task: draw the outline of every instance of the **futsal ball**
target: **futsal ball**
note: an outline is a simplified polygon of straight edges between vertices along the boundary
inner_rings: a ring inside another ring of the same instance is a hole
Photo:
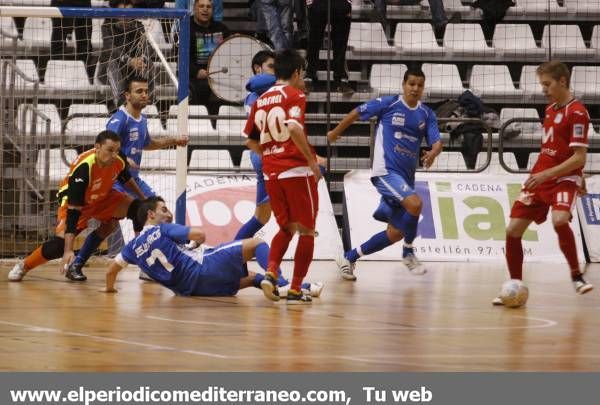
[[[529,293],[528,289],[521,280],[512,279],[505,282],[502,286],[500,294],[500,298],[504,306],[512,308],[523,306],[527,301]]]

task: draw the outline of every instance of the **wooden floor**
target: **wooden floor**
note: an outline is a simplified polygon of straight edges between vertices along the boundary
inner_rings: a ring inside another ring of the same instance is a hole
[[[12,264],[3,263],[0,267],[0,370],[5,371],[338,371],[559,371],[600,371],[600,265],[589,265],[586,277],[599,288],[583,297],[574,293],[564,265],[526,265],[526,282],[530,289],[530,299],[525,309],[493,308],[490,303],[505,277],[503,264],[430,263],[426,276],[411,276],[400,264],[388,262],[360,262],[357,268],[358,281],[354,283],[340,279],[333,262],[315,262],[308,277],[326,282],[323,295],[310,306],[293,307],[266,301],[259,290],[247,289],[230,298],[179,298],[158,285],[138,280],[135,267],[124,271],[118,285],[119,293],[110,295],[98,291],[103,284],[104,263],[100,261],[85,270],[90,280],[81,284],[70,283],[57,273],[55,265],[36,269],[22,283],[8,283],[5,277]],[[285,273],[291,272],[291,263],[285,263]]]

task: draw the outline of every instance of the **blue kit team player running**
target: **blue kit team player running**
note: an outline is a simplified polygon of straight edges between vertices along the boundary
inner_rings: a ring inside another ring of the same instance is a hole
[[[200,244],[204,243],[205,235],[200,227],[189,227],[171,223],[173,217],[161,197],[155,196],[149,198],[142,203],[138,211],[139,221],[145,224],[141,233],[124,247],[111,264],[106,274],[106,285],[104,291],[109,293],[116,292],[115,283],[118,273],[129,264],[137,265],[157,282],[181,296],[231,296],[237,294],[239,289],[253,286],[259,288],[264,275],[248,272],[246,262],[255,257],[260,266],[266,269],[269,255],[269,247],[265,242],[255,238],[233,241],[213,248],[190,250],[183,245],[192,240]]]
[[[388,223],[387,229],[375,235],[358,247],[346,252],[345,256],[351,264],[349,271],[342,271],[342,278],[349,280],[357,280],[353,273],[355,262],[362,256],[377,252],[404,238],[403,262],[412,274],[425,274],[426,268],[416,257],[412,243],[416,236],[418,220],[422,209],[422,201],[415,191],[415,175],[421,143],[424,137],[431,149],[422,153],[421,160],[424,167],[429,168],[443,149],[435,113],[420,102],[424,90],[425,76],[421,70],[408,70],[403,77],[403,95],[380,97],[361,105],[351,112],[332,130],[328,134],[329,141],[333,143],[340,138],[343,131],[358,119],[366,120],[372,117],[378,117],[371,181],[381,196],[380,203],[373,216],[376,220]]]

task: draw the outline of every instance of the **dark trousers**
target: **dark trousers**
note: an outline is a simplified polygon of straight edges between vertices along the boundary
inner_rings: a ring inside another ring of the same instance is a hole
[[[351,21],[351,6],[346,0],[331,0],[331,35],[333,54],[333,61],[332,68],[335,81],[348,78],[345,55],[349,36]],[[308,77],[315,78],[318,68],[319,54],[323,41],[325,30],[327,23],[327,1],[321,0],[314,0],[313,4],[308,7],[309,27],[309,40],[307,52],[307,61],[308,65],[307,72]]]
[[[61,18],[63,19],[52,18],[51,49],[51,59],[72,59],[72,57],[65,57],[66,40],[68,35],[75,34],[75,59],[83,61],[89,78],[93,79],[95,67],[92,63],[91,59],[92,55],[92,47],[91,43],[92,33],[92,20],[81,18]],[[63,0],[52,0],[51,6],[91,7],[91,1]]]

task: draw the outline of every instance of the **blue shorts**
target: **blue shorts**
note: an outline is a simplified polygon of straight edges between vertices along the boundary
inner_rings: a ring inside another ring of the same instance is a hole
[[[381,196],[380,203],[373,216],[376,220],[391,224],[400,230],[402,217],[406,211],[402,204],[403,199],[415,194],[414,185],[408,182],[401,176],[397,174],[391,173],[384,176],[375,176],[371,178],[371,181]]]
[[[150,197],[156,196],[155,191],[144,181],[139,177],[133,175],[133,178],[144,194],[147,198]],[[126,188],[119,182],[114,182],[113,189],[127,194],[135,198],[140,198],[136,194],[130,191]]]
[[[242,241],[236,241],[226,244],[222,244],[204,251],[203,260],[199,273],[196,280],[196,284],[191,295],[198,296],[232,296],[238,293],[241,279],[248,276],[248,271],[243,259],[242,246]]]
[[[251,150],[250,155],[252,165],[256,173],[257,184],[256,197],[256,206],[269,202],[269,197],[266,190],[264,177],[263,170],[262,160],[260,156]]]

